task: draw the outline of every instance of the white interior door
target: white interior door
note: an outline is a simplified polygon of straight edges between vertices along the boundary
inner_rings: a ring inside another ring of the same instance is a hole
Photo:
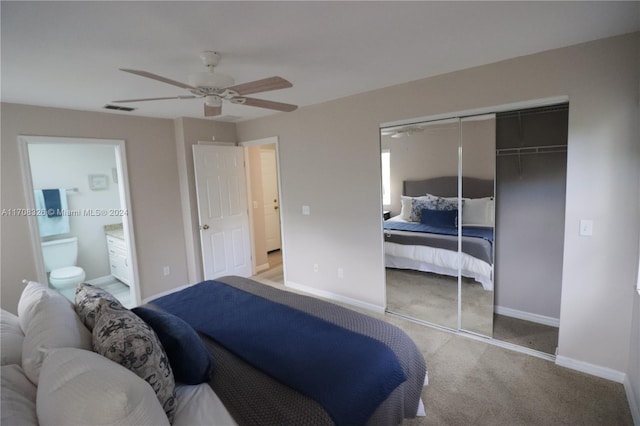
[[[278,182],[276,156],[275,150],[269,150],[263,149],[260,153],[261,161],[264,210],[265,220],[265,234],[267,251],[277,250],[281,248],[281,236],[279,204]]]
[[[208,280],[227,275],[250,276],[252,272],[248,214],[247,207],[246,179],[244,161],[244,151],[243,147],[204,145],[193,145],[195,177],[197,196],[204,279]]]

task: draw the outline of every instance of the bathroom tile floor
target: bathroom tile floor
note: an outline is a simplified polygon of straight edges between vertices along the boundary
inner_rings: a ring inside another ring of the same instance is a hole
[[[121,282],[115,278],[111,279],[113,280],[105,282],[101,280],[100,284],[93,284],[94,285],[107,291],[113,295],[122,305],[129,309],[135,306],[134,305],[131,298],[129,286]],[[75,288],[71,289],[63,290],[59,292],[73,303],[75,299]],[[92,284],[90,281],[86,281],[91,284]]]

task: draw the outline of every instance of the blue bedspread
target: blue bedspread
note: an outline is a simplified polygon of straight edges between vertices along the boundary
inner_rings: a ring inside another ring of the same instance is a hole
[[[241,358],[290,387],[310,397],[323,406],[337,425],[364,425],[375,410],[406,377],[394,352],[378,340],[348,330],[296,309],[263,298],[216,281],[206,281],[175,293],[153,300],[152,304],[183,319],[198,331],[214,339]]]
[[[432,226],[416,222],[384,221],[384,229],[428,233],[457,236],[458,234],[458,229],[454,227],[442,227]],[[493,243],[493,228],[474,227],[462,226],[462,236],[482,238],[492,243]]]

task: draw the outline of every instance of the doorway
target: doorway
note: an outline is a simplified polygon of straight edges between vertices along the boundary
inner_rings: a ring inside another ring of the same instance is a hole
[[[247,167],[248,194],[250,202],[250,217],[255,280],[270,284],[284,285],[285,280],[282,241],[281,200],[278,147],[278,137],[273,137],[240,143],[245,149],[245,155]]]
[[[128,308],[140,304],[139,283],[129,194],[124,141],[114,140],[50,137],[20,136],[19,141],[27,205],[30,211],[43,213],[29,216],[29,223],[38,281],[48,284],[73,302],[75,290],[75,278],[105,289],[111,293]],[[77,252],[70,264],[61,268],[53,267],[60,262],[51,260],[55,256],[70,249]],[[60,270],[72,266],[79,272],[68,279],[59,279]],[[51,194],[55,195],[52,203],[58,208],[52,209]]]

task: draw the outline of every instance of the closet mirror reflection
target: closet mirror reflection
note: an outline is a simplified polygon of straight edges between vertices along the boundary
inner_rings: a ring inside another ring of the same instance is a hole
[[[486,336],[491,336],[493,327],[493,231],[495,152],[495,115],[482,116],[423,122],[380,129],[383,164],[384,243],[387,286],[387,310],[422,321],[457,330],[461,329]]]

